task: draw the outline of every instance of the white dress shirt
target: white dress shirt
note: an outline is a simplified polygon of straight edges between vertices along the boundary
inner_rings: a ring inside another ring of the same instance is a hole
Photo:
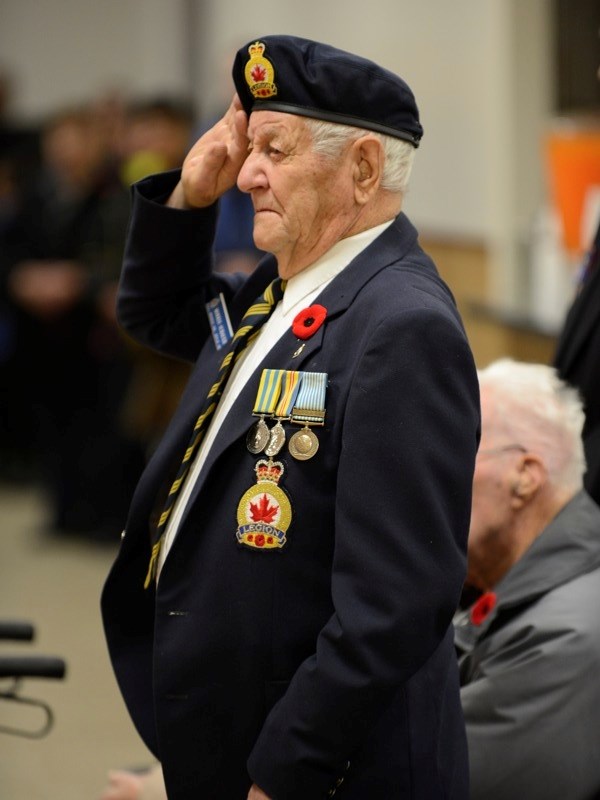
[[[170,515],[159,556],[157,572],[158,577],[185,513],[192,491],[211,448],[232,406],[242,390],[268,353],[290,327],[295,317],[303,308],[307,307],[334,277],[338,274],[363,250],[370,244],[391,224],[391,220],[380,225],[339,241],[313,264],[288,280],[282,301],[277,306],[252,343],[243,351],[231,372],[219,402]],[[249,408],[249,428],[251,423]]]

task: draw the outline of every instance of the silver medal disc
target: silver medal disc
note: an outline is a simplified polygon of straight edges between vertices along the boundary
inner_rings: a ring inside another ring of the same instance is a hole
[[[295,433],[291,438],[288,446],[290,454],[297,460],[307,460],[313,457],[316,453],[319,447],[319,443],[317,437],[310,428],[306,427]]]
[[[271,457],[277,455],[280,451],[285,443],[286,438],[284,429],[280,422],[278,421],[275,426],[271,429],[268,443],[266,446],[264,451],[267,456]]]
[[[254,455],[261,453],[269,442],[270,434],[269,429],[262,417],[251,426],[246,438],[246,443],[248,451]]]

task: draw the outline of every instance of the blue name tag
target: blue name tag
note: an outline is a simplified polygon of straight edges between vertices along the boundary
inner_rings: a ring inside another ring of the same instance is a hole
[[[217,350],[219,350],[226,346],[231,340],[233,336],[233,332],[223,294],[222,294],[205,304],[214,342]]]

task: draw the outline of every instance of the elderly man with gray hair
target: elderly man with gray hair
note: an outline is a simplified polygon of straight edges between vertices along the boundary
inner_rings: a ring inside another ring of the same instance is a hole
[[[226,115],[191,148],[181,172],[153,175],[133,187],[132,215],[118,297],[120,324],[142,345],[195,365],[177,411],[136,487],[119,552],[103,590],[102,609],[108,648],[123,697],[141,736],[162,766],[169,800],[306,800],[337,796],[347,800],[465,800],[468,768],[452,623],[464,580],[473,473],[480,423],[477,371],[456,304],[402,209],[412,158],[423,134],[414,93],[400,77],[367,59],[325,44],[287,35],[267,35],[240,47],[231,69],[236,91]],[[213,246],[220,196],[234,184],[253,199],[255,245],[266,254],[250,276],[214,272]]]
[[[581,435],[585,416],[577,391],[561,381],[552,367],[503,359],[480,371],[482,437],[476,465],[468,553],[468,585],[480,592],[478,600],[455,618],[455,638],[460,661],[461,696],[467,727],[473,800],[506,800],[510,798],[583,800],[600,796],[600,762],[600,509],[582,487],[585,464]]]

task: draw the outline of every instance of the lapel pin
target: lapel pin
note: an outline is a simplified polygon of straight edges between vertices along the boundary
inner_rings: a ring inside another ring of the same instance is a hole
[[[305,347],[305,343],[302,343],[293,354],[291,358],[295,358],[299,356],[302,352]]]

